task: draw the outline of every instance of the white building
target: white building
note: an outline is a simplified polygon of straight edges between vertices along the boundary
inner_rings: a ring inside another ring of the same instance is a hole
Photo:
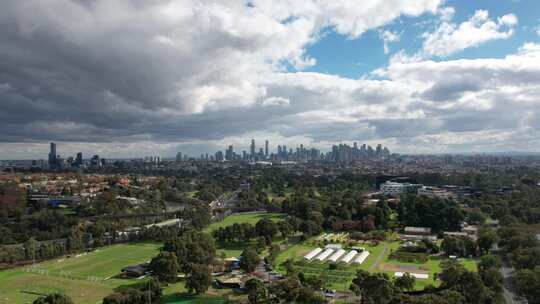
[[[422,186],[421,184],[401,183],[389,181],[386,182],[382,184],[381,183],[380,189],[383,194],[389,196],[397,196],[403,194],[411,193],[416,194],[419,188],[423,187]]]
[[[437,198],[436,197],[444,199],[454,199],[456,198],[454,194],[444,189],[439,188],[435,187],[430,187],[424,186],[419,189],[418,190],[418,195],[422,195],[433,198]]]

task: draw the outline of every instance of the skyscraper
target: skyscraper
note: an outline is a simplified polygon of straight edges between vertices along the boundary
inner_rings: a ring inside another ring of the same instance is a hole
[[[57,159],[56,148],[56,144],[52,142],[50,144],[49,163],[49,167],[52,169],[58,168],[57,167]]]
[[[83,162],[83,157],[82,152],[78,152],[76,158],[75,162],[75,166],[79,167],[82,166]]]
[[[253,139],[251,140],[250,153],[252,155],[250,155],[252,158],[255,157],[255,140]]]
[[[268,157],[269,153],[269,142],[267,139],[265,142],[265,156]]]

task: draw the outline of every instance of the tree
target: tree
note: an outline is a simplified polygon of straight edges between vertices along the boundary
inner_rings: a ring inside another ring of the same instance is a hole
[[[208,234],[192,230],[190,230],[183,233],[181,236],[173,238],[165,242],[164,247],[164,251],[173,252],[176,254],[181,272],[187,273],[191,272],[191,264],[200,264],[209,265],[214,261],[215,255],[215,246],[214,239]]]
[[[442,272],[439,274],[439,278],[442,282],[442,286],[446,289],[450,289],[460,284],[460,280],[463,275],[467,270],[459,263],[455,261],[446,261],[441,264],[442,268]]]
[[[527,299],[528,303],[532,304],[536,304],[540,303],[540,269],[531,270],[527,269],[519,270],[514,278],[516,292]]]
[[[108,296],[103,299],[103,304],[146,304],[152,301],[158,301],[162,295],[162,289],[161,285],[158,280],[152,279],[144,283],[140,284],[139,288],[131,288],[124,290],[120,292],[114,293]]]
[[[398,289],[409,291],[413,289],[415,284],[416,278],[409,273],[404,273],[404,275],[395,279],[394,284]]]
[[[312,289],[308,287],[303,286],[296,291],[296,303],[311,304],[323,304],[327,303],[327,301],[325,297],[321,293],[317,292]]]
[[[175,253],[166,251],[160,253],[150,261],[150,269],[155,276],[157,276],[160,281],[165,282],[174,282],[177,280],[177,276],[180,267]]]
[[[483,228],[479,230],[477,243],[481,253],[483,254],[487,254],[493,245],[494,244],[498,241],[498,237],[497,233],[493,230],[488,228]]]
[[[488,270],[486,269],[493,268],[500,268],[501,264],[500,258],[498,256],[492,255],[485,255],[480,258],[480,262],[478,264],[479,271]]]
[[[246,272],[250,272],[254,271],[257,266],[260,262],[261,260],[257,253],[253,248],[249,247],[242,252],[241,256],[240,267],[246,271]]]
[[[281,221],[277,224],[280,232],[284,238],[288,237],[292,235],[294,229],[292,225],[285,221]]]
[[[250,279],[250,280],[246,282],[245,286],[247,290],[249,303],[253,304],[264,303],[266,300],[268,296],[267,290],[263,282],[257,279]]]
[[[487,298],[487,291],[482,280],[478,274],[466,270],[463,265],[454,261],[443,262],[442,266],[443,270],[439,276],[439,277],[442,282],[442,287],[446,289],[452,289],[461,293],[465,299],[465,303],[475,304],[476,303],[481,303]]]
[[[212,278],[210,270],[208,266],[199,264],[195,264],[191,266],[191,271],[188,276],[186,280],[186,287],[190,293],[202,294],[210,287]]]
[[[29,238],[27,242],[24,243],[25,255],[27,260],[34,260],[37,258],[39,258],[38,254],[39,244],[34,238]]]
[[[483,303],[487,296],[487,292],[482,280],[477,273],[469,272],[471,271],[466,271],[462,276],[460,280],[460,288],[457,290],[464,296],[466,303],[474,304],[479,303]]]
[[[387,275],[383,273],[370,274],[369,272],[363,270],[359,270],[354,278],[350,289],[358,295],[361,296],[362,303],[377,304],[386,304],[391,302],[396,293],[394,286]]]
[[[43,297],[41,297],[37,299],[32,303],[35,304],[74,304],[74,303],[71,299],[71,298],[66,295],[58,293],[54,293]]]
[[[462,294],[457,291],[453,290],[448,290],[448,289],[440,292],[441,297],[449,304],[463,304],[465,303],[465,299]]]
[[[257,235],[262,236],[271,241],[278,231],[278,227],[277,227],[276,223],[269,219],[264,218],[258,221],[255,226],[255,230],[257,234]]]

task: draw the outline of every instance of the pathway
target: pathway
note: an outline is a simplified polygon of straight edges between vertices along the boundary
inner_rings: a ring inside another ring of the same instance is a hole
[[[374,262],[368,269],[369,272],[373,272],[384,257],[385,256],[387,251],[388,251],[388,245],[385,241],[383,249],[380,253],[376,258]]]
[[[503,265],[500,269],[500,273],[501,273],[504,279],[503,290],[503,296],[507,304],[521,304],[526,303],[528,302],[524,299],[520,298],[512,292],[509,288],[509,281],[514,270],[511,268],[505,265]]]

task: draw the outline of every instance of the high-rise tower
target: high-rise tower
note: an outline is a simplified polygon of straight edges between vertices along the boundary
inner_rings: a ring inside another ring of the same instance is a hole
[[[57,166],[57,159],[56,148],[56,144],[52,142],[50,144],[49,162],[49,166],[51,169],[55,169]]]
[[[250,153],[252,158],[256,157],[255,156],[255,140],[253,139],[251,140]]]

